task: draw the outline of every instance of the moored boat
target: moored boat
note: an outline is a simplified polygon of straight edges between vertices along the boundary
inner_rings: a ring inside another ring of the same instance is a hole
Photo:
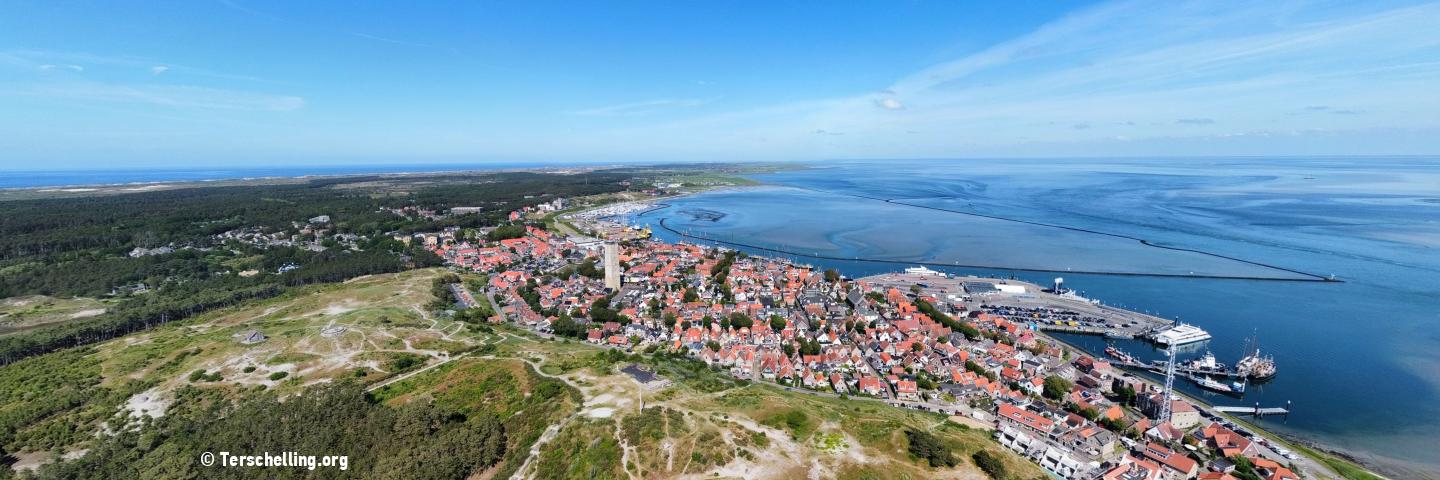
[[[1190,379],[1202,388],[1221,393],[1235,395],[1244,393],[1244,385],[1240,384],[1230,385],[1214,380],[1207,376],[1190,376]]]
[[[1104,351],[1108,355],[1116,359],[1126,363],[1137,363],[1137,360],[1132,356],[1112,346],[1107,346]]]

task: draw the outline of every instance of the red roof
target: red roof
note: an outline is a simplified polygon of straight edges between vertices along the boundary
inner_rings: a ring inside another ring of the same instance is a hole
[[[1015,406],[1007,403],[1001,403],[999,407],[999,415],[1041,432],[1048,432],[1055,426],[1053,421],[1040,415]]]

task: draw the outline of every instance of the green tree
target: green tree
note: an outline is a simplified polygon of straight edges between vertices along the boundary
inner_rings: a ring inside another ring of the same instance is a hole
[[[742,312],[735,311],[729,315],[730,323],[738,328],[749,328],[753,326],[753,320],[747,315]]]
[[[1044,378],[1043,391],[1043,395],[1047,398],[1058,401],[1066,397],[1071,391],[1074,385],[1070,381],[1055,375],[1051,375]]]

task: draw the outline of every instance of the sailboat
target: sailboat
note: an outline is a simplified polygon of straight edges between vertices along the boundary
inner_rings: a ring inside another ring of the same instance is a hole
[[[1273,357],[1269,356],[1262,356],[1259,350],[1257,337],[1253,336],[1247,340],[1246,355],[1236,363],[1236,370],[1242,377],[1261,381],[1267,380],[1277,374],[1277,369]]]

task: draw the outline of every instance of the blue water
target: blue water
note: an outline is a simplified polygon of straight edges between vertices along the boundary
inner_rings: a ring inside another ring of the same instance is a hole
[[[1042,285],[1061,275],[1068,285],[1104,302],[1201,325],[1216,338],[1189,355],[1211,351],[1232,365],[1242,355],[1245,339],[1256,334],[1265,353],[1274,355],[1281,373],[1267,384],[1253,385],[1242,401],[1216,396],[1180,380],[1185,391],[1222,405],[1280,405],[1293,400],[1295,414],[1262,421],[1265,426],[1357,454],[1399,477],[1440,476],[1440,343],[1440,158],[1326,158],[1266,159],[869,161],[815,164],[816,168],[756,176],[770,186],[711,193],[675,200],[671,207],[642,215],[634,220],[721,239],[742,241],[806,255],[1000,267],[995,269],[941,268],[952,272],[1016,276]],[[797,256],[798,260],[855,276],[899,270],[903,265]],[[1183,278],[1189,274],[1291,279],[1335,276],[1344,283]],[[1119,234],[1240,259],[1161,249],[1105,234]],[[1101,234],[918,208],[930,206],[1030,222],[1092,230]],[[1122,341],[1121,348],[1147,359],[1161,356],[1145,343]],[[1097,354],[1106,343],[1098,337],[1067,337]],[[1181,278],[1076,274],[1080,271],[1177,275]],[[671,232],[655,228],[661,239],[682,240]],[[900,200],[904,205],[855,196]]]
[[[0,171],[0,188],[20,188],[103,185],[167,182],[227,180],[277,177],[319,176],[386,173],[410,173],[493,170],[521,168],[535,168],[552,165],[536,163],[489,163],[485,164],[413,164],[313,166],[242,167],[197,169],[148,169],[108,170]]]

